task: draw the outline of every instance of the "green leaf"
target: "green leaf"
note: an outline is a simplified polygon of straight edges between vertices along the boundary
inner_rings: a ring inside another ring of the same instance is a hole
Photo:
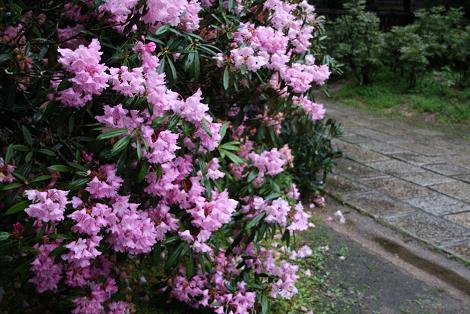
[[[186,277],[189,279],[193,277],[195,273],[194,268],[195,270],[195,264],[193,254],[191,250],[186,261],[185,267],[186,273]]]
[[[97,140],[102,140],[111,138],[124,134],[128,133],[128,129],[122,128],[118,129],[116,129],[109,132],[103,133],[96,137]]]
[[[168,129],[172,129],[176,126],[180,119],[180,117],[176,115],[174,115],[170,120],[169,124],[168,125]]]
[[[11,144],[10,144],[7,149],[7,151],[5,157],[5,164],[7,164],[11,161],[13,154],[14,150],[14,146]]]
[[[11,58],[11,54],[7,53],[3,53],[5,54],[0,54],[0,63],[2,63],[10,59]]]
[[[168,113],[165,113],[165,114],[153,120],[152,125],[153,128],[155,128],[159,125],[170,116]]]
[[[262,213],[258,215],[247,224],[246,227],[248,229],[250,229],[257,225],[266,215],[266,213]]]
[[[52,257],[58,256],[68,251],[68,249],[61,245],[61,246],[58,247],[53,250],[49,253],[49,256]]]
[[[259,173],[255,170],[254,170],[249,173],[251,174],[249,174],[247,179],[248,183],[252,182],[257,176],[258,174]]]
[[[193,69],[195,78],[198,79],[200,75],[200,62],[199,55],[198,51],[195,51],[194,53],[195,57],[194,55]]]
[[[224,90],[228,90],[229,82],[229,73],[228,66],[226,66],[224,71],[223,78],[223,84]]]
[[[26,200],[24,200],[10,207],[5,213],[5,215],[11,215],[19,212],[24,210],[24,209],[30,205],[30,201]]]
[[[164,34],[170,29],[170,25],[168,24],[166,24],[162,26],[157,29],[154,34],[155,36],[159,36]]]
[[[57,89],[58,91],[62,91],[71,87],[72,85],[72,84],[69,80],[65,79],[64,80],[63,79],[59,85],[58,85]]]
[[[141,160],[142,156],[142,151],[141,146],[140,139],[137,139],[136,144],[136,149],[138,160]]]
[[[125,149],[129,143],[131,139],[130,135],[126,137],[122,138],[114,144],[111,150],[111,153],[113,156],[116,155]]]
[[[220,149],[219,148],[219,152],[221,151],[225,152],[224,153],[230,160],[238,165],[245,163],[245,160],[244,160],[238,156],[233,153],[226,150]]]
[[[207,121],[202,121],[201,126],[207,134],[211,137],[212,137],[212,134],[209,128],[207,127],[206,122]]]
[[[30,147],[32,146],[32,137],[30,132],[26,126],[21,126],[22,130],[23,136],[25,140]]]
[[[22,184],[17,182],[13,182],[15,183],[12,183],[4,185],[3,184],[0,188],[0,190],[6,191],[4,190],[9,190],[18,188],[22,186]]]
[[[0,241],[4,241],[8,239],[9,237],[10,239],[11,234],[8,232],[2,232],[4,231],[0,232]]]
[[[16,151],[29,152],[30,150],[31,149],[27,147],[27,146],[19,144],[15,144],[14,146],[13,144],[13,149]]]
[[[263,293],[259,293],[261,294],[258,294],[259,298],[259,302],[261,306],[261,314],[268,314],[269,312],[269,300],[267,296]]]
[[[177,80],[177,74],[173,61],[169,58],[171,57],[167,57],[167,62],[169,66],[172,79],[173,82],[176,82]]]
[[[80,188],[90,181],[90,178],[81,178],[76,180],[75,180],[69,183],[68,185],[68,189],[74,191],[72,190],[76,190]]]
[[[73,169],[69,167],[64,165],[51,165],[53,166],[49,166],[48,169],[53,171],[60,172],[69,172]]]
[[[39,182],[40,181],[44,181],[49,179],[52,177],[49,175],[43,175],[36,177],[29,181],[31,183]]]
[[[45,155],[52,157],[56,156],[56,153],[54,151],[47,149],[39,149],[38,152]]]
[[[181,253],[187,243],[183,242],[182,242],[173,250],[171,254],[168,258],[165,264],[165,269],[169,270],[170,269],[175,266],[176,266],[180,258]]]
[[[226,134],[228,127],[228,123],[226,122],[221,126],[220,131],[220,141],[222,141]]]
[[[28,163],[32,160],[33,154],[33,153],[31,150],[25,157],[25,161]]]
[[[62,234],[52,234],[48,235],[48,238],[53,239],[71,239],[72,237],[68,235]]]
[[[237,141],[232,141],[230,142],[225,143],[221,145],[220,144],[220,148],[227,150],[235,151],[239,151],[240,149],[239,144],[241,143]]]

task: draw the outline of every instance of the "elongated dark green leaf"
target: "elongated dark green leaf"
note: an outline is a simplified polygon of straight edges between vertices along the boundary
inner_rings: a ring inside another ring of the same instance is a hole
[[[7,210],[5,213],[5,215],[11,215],[19,212],[24,210],[25,208],[29,206],[30,202],[28,200],[24,200],[14,205],[7,209]]]
[[[67,252],[68,249],[66,248],[62,245],[60,246],[59,246],[53,250],[49,253],[49,256],[52,257],[58,256],[66,252]]]
[[[136,144],[136,149],[138,160],[141,160],[142,156],[142,151],[141,146],[140,139],[137,139]]]
[[[11,144],[10,144],[7,149],[7,151],[5,157],[5,164],[7,164],[11,161],[13,154],[14,150],[14,146]]]
[[[175,82],[177,81],[177,73],[173,62],[170,58],[169,56],[167,59],[168,66],[169,65],[172,81]]]
[[[118,129],[117,129],[104,133],[103,133],[97,136],[97,140],[102,140],[111,138],[124,134],[128,133],[128,129],[122,128]]]
[[[19,144],[15,144],[17,145],[13,145],[13,149],[16,151],[19,151],[26,152],[30,151],[30,147],[29,149],[27,146]]]
[[[26,126],[22,126],[21,128],[22,130],[23,136],[25,140],[29,146],[32,146],[32,137],[30,132]]]
[[[246,227],[248,229],[250,229],[257,225],[266,215],[265,213],[262,213],[258,215],[247,224]]]
[[[73,169],[65,165],[52,165],[47,168],[53,171],[62,172],[69,172]]]
[[[210,130],[207,126],[206,122],[204,121],[202,121],[201,126],[207,134],[211,137],[212,137],[212,134]]]
[[[115,155],[124,150],[128,145],[131,139],[130,135],[126,137],[122,138],[114,144],[111,150],[111,154],[114,155]]]
[[[194,55],[193,69],[195,78],[198,79],[200,75],[200,62],[199,55],[198,51],[195,51],[194,53],[195,57]]]
[[[252,170],[248,176],[247,181],[250,183],[251,182],[257,177],[258,173],[256,170],[253,170],[253,172]]]
[[[220,129],[220,141],[222,141],[226,134],[228,128],[228,124],[227,122],[223,124]]]
[[[229,73],[228,66],[226,66],[224,71],[223,78],[223,84],[224,90],[227,90],[229,85]]]
[[[49,149],[39,149],[38,152],[45,155],[52,157],[56,156],[56,153],[53,151]]]
[[[31,183],[39,182],[42,181],[48,180],[52,177],[49,175],[42,175],[37,177],[36,177],[29,181]]]
[[[245,161],[241,158],[233,153],[229,151],[221,149],[219,149],[219,151],[223,151],[226,156],[233,162],[239,165],[244,163]]]
[[[90,181],[90,178],[81,178],[76,180],[75,180],[69,183],[68,185],[68,189],[72,191],[80,188]]]
[[[13,182],[15,183],[12,183],[0,186],[0,190],[9,190],[18,188],[22,186],[22,184],[18,182]]]
[[[2,232],[4,231],[0,232],[0,241],[4,241],[8,239],[9,237],[10,239],[11,234],[8,232]]]
[[[154,34],[156,35],[154,36],[159,36],[164,34],[169,30],[171,26],[168,24],[166,24],[162,26],[157,29]]]

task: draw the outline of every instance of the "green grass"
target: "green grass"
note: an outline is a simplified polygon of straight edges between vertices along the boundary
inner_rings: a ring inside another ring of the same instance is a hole
[[[470,88],[465,89],[461,89],[449,86],[452,82],[450,75],[445,73],[432,74],[430,73],[423,76],[418,82],[417,86],[412,89],[408,89],[405,82],[401,80],[398,74],[390,73],[385,72],[378,76],[371,85],[361,86],[353,81],[346,82],[337,92],[332,95],[334,99],[348,105],[365,108],[373,111],[404,115],[419,118],[429,122],[434,122],[455,124],[466,123],[470,122]]]

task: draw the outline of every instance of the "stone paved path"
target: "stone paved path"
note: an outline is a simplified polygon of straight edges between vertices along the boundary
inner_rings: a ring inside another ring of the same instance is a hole
[[[445,251],[470,261],[470,140],[460,136],[450,136],[441,131],[415,126],[402,121],[393,121],[389,118],[384,118],[349,107],[330,104],[326,104],[330,114],[342,123],[346,134],[334,143],[344,151],[346,157],[338,161],[333,173],[328,180],[328,189],[347,204],[359,209],[390,225],[429,243]]]

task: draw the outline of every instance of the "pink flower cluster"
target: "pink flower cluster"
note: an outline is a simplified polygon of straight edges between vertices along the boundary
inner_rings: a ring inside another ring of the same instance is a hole
[[[31,217],[36,218],[40,222],[51,222],[55,223],[60,221],[64,219],[64,214],[65,208],[68,203],[67,197],[68,191],[64,191],[55,189],[50,189],[43,192],[36,190],[26,190],[25,193],[28,199],[33,202],[32,204],[25,209],[26,214]]]
[[[301,97],[294,96],[293,99],[293,104],[298,106],[302,108],[308,115],[312,120],[320,120],[324,118],[326,110],[324,109],[323,105],[315,103],[311,101],[306,97],[304,96],[299,96]]]
[[[150,26],[152,30],[162,25],[167,24],[174,26],[181,24],[186,31],[192,31],[198,29],[200,19],[198,16],[201,6],[199,2],[195,0],[178,0],[174,1],[156,0],[145,0],[146,14],[142,17],[142,21]],[[123,30],[125,25],[128,21],[128,17],[132,12],[136,11],[137,0],[106,0],[100,7],[101,11],[111,14],[110,22],[119,30]]]
[[[60,55],[59,62],[66,71],[74,75],[68,82],[72,83],[72,87],[67,88],[58,92],[58,98],[65,106],[82,107],[91,100],[93,95],[100,95],[108,85],[109,74],[107,72],[107,67],[100,63],[101,59],[100,44],[97,39],[93,39],[91,43],[86,47],[81,45],[75,50],[71,50],[66,48],[57,50]]]

